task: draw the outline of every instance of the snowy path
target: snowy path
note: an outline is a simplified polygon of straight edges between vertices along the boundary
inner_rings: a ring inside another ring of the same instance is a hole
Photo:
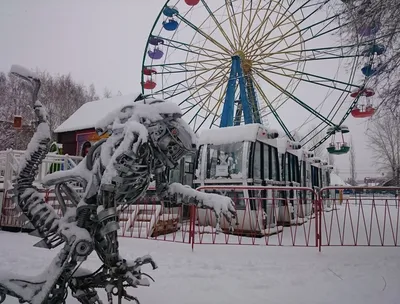
[[[400,300],[400,248],[385,248],[325,247],[321,254],[314,248],[269,247],[261,246],[198,245],[193,253],[189,245],[157,241],[122,238],[120,242],[123,255],[132,258],[149,253],[158,261],[159,269],[148,272],[157,280],[149,287],[132,290],[139,298],[142,304],[170,303],[177,304],[236,304],[243,303],[248,304],[259,303],[278,304],[294,302],[308,304],[367,304],[371,303],[398,304]],[[39,239],[24,234],[0,232],[0,271],[14,271],[29,275],[38,273],[47,265],[58,250],[49,251],[31,246]],[[96,256],[91,255],[85,267],[95,270],[99,265]],[[13,304],[19,302],[7,299],[6,304]],[[73,298],[68,303],[77,303]]]

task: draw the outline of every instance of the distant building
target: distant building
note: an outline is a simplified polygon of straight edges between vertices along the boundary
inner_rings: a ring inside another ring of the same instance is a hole
[[[96,142],[101,139],[95,131],[95,125],[113,111],[132,103],[141,95],[139,94],[130,94],[132,95],[118,96],[89,102],[84,104],[65,121],[60,126],[56,128],[54,132],[57,136],[57,142],[62,144],[64,154],[85,156],[89,148]],[[102,138],[106,137],[107,137],[106,133]]]

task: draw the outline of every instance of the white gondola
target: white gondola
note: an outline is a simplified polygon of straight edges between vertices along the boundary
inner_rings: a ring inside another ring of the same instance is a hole
[[[202,131],[199,138],[199,147],[196,155],[185,157],[178,168],[171,171],[170,176],[171,181],[180,182],[195,188],[206,187],[205,191],[217,192],[230,197],[235,201],[238,212],[238,221],[244,231],[263,231],[279,225],[289,224],[299,218],[310,216],[313,211],[313,202],[316,198],[311,191],[302,190],[294,191],[294,187],[305,187],[319,189],[325,185],[329,185],[328,177],[325,173],[325,164],[320,158],[314,157],[314,152],[303,149],[299,143],[291,141],[284,137],[278,138],[278,133],[259,124],[243,125]],[[216,226],[215,217],[208,211],[199,209],[198,214],[198,224],[204,226]],[[247,186],[269,186],[288,187],[288,190],[275,191],[269,190],[251,191]],[[215,189],[219,186],[226,187],[223,189]]]

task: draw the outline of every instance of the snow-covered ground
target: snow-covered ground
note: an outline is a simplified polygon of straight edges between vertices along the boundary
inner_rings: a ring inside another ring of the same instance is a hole
[[[121,238],[120,242],[122,255],[133,259],[139,255],[152,254],[158,263],[159,269],[149,272],[157,281],[150,286],[130,291],[138,296],[142,304],[168,303],[179,304],[237,304],[242,303],[251,304],[262,303],[335,304],[367,304],[371,303],[400,304],[400,248],[342,247],[324,247],[321,254],[314,248],[219,245],[197,245],[193,253],[189,245],[169,242]],[[22,233],[0,232],[0,272],[11,271],[27,275],[39,273],[49,263],[51,258],[57,253],[58,249],[52,251],[31,247],[38,239]],[[100,264],[95,255],[91,255],[86,263],[86,267],[95,270]],[[6,304],[18,303],[15,299],[6,298]],[[68,303],[78,303],[73,299],[68,299]]]

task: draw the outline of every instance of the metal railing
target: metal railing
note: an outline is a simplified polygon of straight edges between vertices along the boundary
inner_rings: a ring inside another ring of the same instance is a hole
[[[318,191],[307,187],[205,186],[197,190],[230,196],[236,205],[237,217],[230,225],[224,217],[218,222],[215,214],[212,210],[183,205],[162,202],[155,196],[144,197],[137,204],[118,208],[120,223],[119,236],[172,242],[187,243],[193,247],[198,244],[241,245],[308,247],[321,249],[325,246],[369,246],[392,247],[400,246],[399,241],[400,219],[398,195],[400,188],[356,187],[331,187],[323,188]],[[8,196],[3,205],[0,221],[0,225],[22,227],[21,214]],[[53,191],[46,191],[46,199],[56,210],[60,210]],[[345,190],[353,194],[344,194]]]

